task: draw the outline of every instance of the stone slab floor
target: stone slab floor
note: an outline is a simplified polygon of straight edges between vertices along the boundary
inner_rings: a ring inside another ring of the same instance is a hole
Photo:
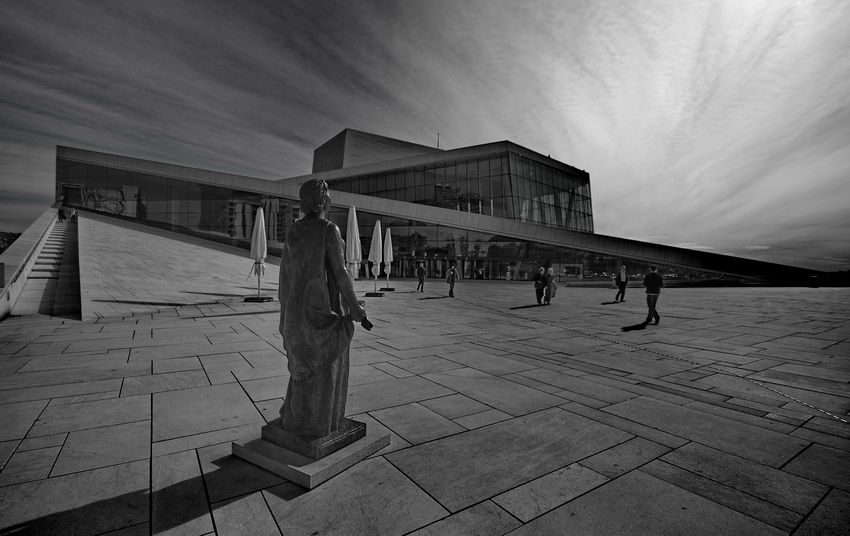
[[[419,534],[748,534],[847,534],[850,512],[850,288],[669,288],[659,299],[660,325],[622,332],[645,317],[640,289],[629,289],[625,303],[611,304],[615,289],[562,287],[552,306],[536,307],[530,282],[461,281],[452,300],[442,280],[427,280],[425,293],[414,293],[415,280],[392,280],[395,290],[381,298],[364,298],[374,282],[356,282],[375,327],[370,333],[358,328],[352,347],[348,415],[393,435],[391,445],[310,492],[229,455],[231,442],[256,437],[262,424],[276,417],[289,378],[277,328],[279,303],[249,304],[241,299],[256,292],[256,279],[245,280],[251,265],[244,252],[82,214],[79,226],[83,321],[35,315],[11,317],[0,324],[0,534]],[[275,295],[278,269],[270,263],[262,292]]]

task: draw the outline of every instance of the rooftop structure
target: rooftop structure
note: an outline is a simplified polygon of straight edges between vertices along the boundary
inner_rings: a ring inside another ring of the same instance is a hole
[[[298,187],[309,178],[325,179],[331,185],[333,203],[329,216],[346,236],[348,207],[357,207],[361,243],[367,253],[376,221],[393,234],[394,260],[389,269],[393,276],[412,277],[416,263],[424,261],[429,277],[441,277],[453,262],[466,278],[527,280],[540,266],[553,267],[561,280],[609,279],[623,263],[634,278],[646,272],[650,263],[659,265],[662,275],[683,279],[729,276],[750,281],[805,284],[813,271],[788,266],[596,234],[594,230],[589,173],[506,140],[447,151],[347,129],[315,150],[314,173],[273,181],[66,147],[57,147],[57,199],[68,205],[247,249],[256,209],[263,206],[271,253],[278,253],[290,224],[298,217]]]

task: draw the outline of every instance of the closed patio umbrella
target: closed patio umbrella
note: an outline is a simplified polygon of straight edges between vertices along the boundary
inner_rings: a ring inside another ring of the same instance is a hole
[[[383,252],[380,220],[376,220],[375,226],[372,237],[372,241],[368,258],[369,261],[373,263],[372,272],[375,278],[375,293],[367,293],[367,296],[381,296],[384,294],[378,292],[377,283],[377,279],[380,272],[380,265],[383,261]]]
[[[359,274],[359,266],[362,261],[362,249],[358,223],[355,206],[351,206],[349,210],[347,223],[345,245],[345,256],[347,268],[352,279],[356,279]]]
[[[394,289],[389,287],[389,280],[391,269],[391,264],[394,260],[393,253],[393,248],[391,234],[391,229],[387,227],[385,238],[383,245],[383,260],[385,264],[385,269],[387,280],[387,287],[380,290],[393,291]]]
[[[249,274],[249,278],[252,274],[256,274],[258,280],[257,293],[256,297],[247,297],[244,301],[257,302],[272,301],[271,297],[261,296],[261,278],[265,271],[265,265],[264,260],[267,256],[268,249],[265,228],[264,212],[262,207],[259,207],[256,214],[251,239],[251,247],[249,257],[253,259],[254,263]]]

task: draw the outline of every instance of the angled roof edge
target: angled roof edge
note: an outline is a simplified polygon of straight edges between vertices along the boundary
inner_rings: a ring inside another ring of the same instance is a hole
[[[675,247],[604,235],[574,231],[532,223],[506,219],[411,203],[332,190],[332,206],[344,207],[355,206],[359,210],[415,221],[459,227],[467,230],[576,249],[612,256],[620,256],[662,264],[750,277],[761,274],[793,274],[797,275],[823,273],[815,270],[720,254]],[[57,157],[75,161],[107,166],[207,184],[235,188],[297,200],[300,183],[268,180],[206,170],[61,146],[57,146]],[[324,173],[303,176],[304,181],[308,178],[323,178]],[[497,142],[482,147],[503,146],[509,142]]]

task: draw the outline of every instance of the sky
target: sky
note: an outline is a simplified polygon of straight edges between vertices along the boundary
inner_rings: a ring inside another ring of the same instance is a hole
[[[398,0],[319,1],[137,0],[82,1],[1,0],[0,5],[0,231],[22,232],[54,201],[56,144],[269,179],[310,174],[314,149],[347,127],[432,146],[448,149],[508,140],[589,172],[596,233],[830,271],[850,269],[850,30],[850,1],[692,0]]]

